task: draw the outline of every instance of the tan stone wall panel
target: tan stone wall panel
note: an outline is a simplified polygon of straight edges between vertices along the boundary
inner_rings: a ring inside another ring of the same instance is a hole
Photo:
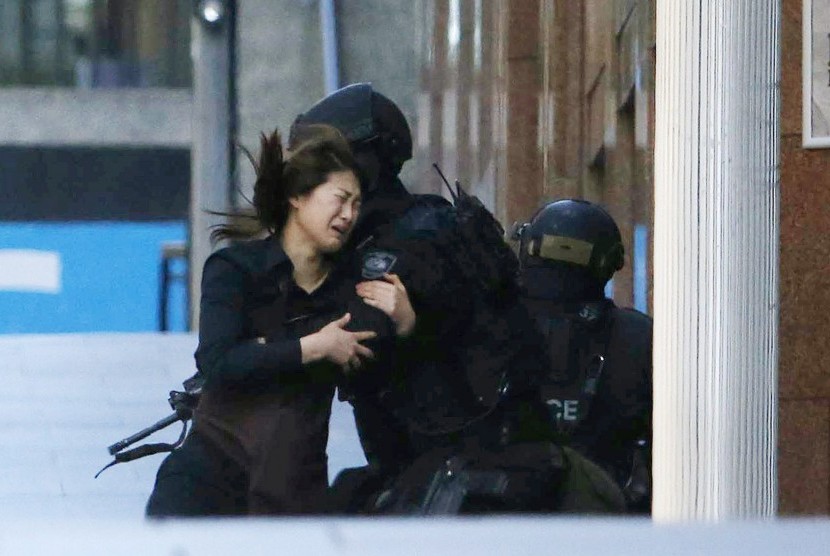
[[[557,134],[555,140],[555,146],[562,151],[562,162],[561,171],[564,177],[569,180],[567,190],[563,189],[561,197],[575,197],[581,194],[580,180],[583,166],[583,145],[585,133],[585,125],[584,121],[586,116],[584,98],[585,91],[582,77],[585,57],[584,41],[585,37],[584,11],[566,6],[567,0],[557,0],[557,6],[561,31],[564,36],[560,48],[563,64],[558,71],[557,79],[562,83],[557,101]]]
[[[607,60],[607,45],[610,40],[609,32],[609,11],[608,0],[584,0],[585,42],[585,55],[583,72],[587,91],[596,80],[598,76],[602,71]]]
[[[782,100],[780,129],[783,136],[796,134],[801,135],[802,127],[802,0],[782,0],[781,46],[781,92]]]
[[[539,91],[537,65],[535,60],[511,61],[509,69],[509,107],[507,156],[508,167],[506,208],[505,215],[508,223],[522,219],[526,219],[531,215],[538,203],[543,184],[540,169],[540,155],[537,144],[538,96]]]
[[[627,18],[623,22],[616,41],[618,47],[617,74],[617,93],[616,103],[618,108],[628,101],[633,92],[635,84],[636,64],[639,40],[638,13],[633,4]]]
[[[633,306],[633,233],[635,222],[633,211],[636,186],[634,179],[635,150],[634,141],[634,115],[630,109],[617,114],[616,137],[614,144],[608,146],[606,169],[604,179],[605,187],[601,201],[607,208],[619,227],[625,249],[625,266],[614,275],[614,296],[617,304],[623,306]]]
[[[509,0],[508,33],[507,56],[509,60],[522,58],[537,57],[539,42],[539,16],[540,0]]]
[[[596,80],[586,85],[587,93],[585,99],[585,105],[587,129],[585,136],[585,146],[583,154],[583,166],[593,164],[595,160],[601,153],[604,143],[606,119],[605,115],[606,101],[606,91],[607,83],[605,70],[596,76]]]

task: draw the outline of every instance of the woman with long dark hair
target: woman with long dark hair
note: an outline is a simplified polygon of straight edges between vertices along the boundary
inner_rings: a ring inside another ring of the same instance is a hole
[[[195,357],[205,385],[193,418],[193,429],[183,445],[162,462],[146,511],[148,516],[274,514],[302,514],[326,511],[328,421],[335,386],[348,375],[358,373],[396,336],[411,330],[415,317],[402,286],[389,290],[383,299],[363,301],[339,264],[338,255],[346,243],[357,218],[361,199],[360,173],[346,140],[333,127],[315,126],[307,130],[307,139],[290,152],[284,154],[278,132],[262,137],[253,201],[256,225],[268,234],[266,238],[237,242],[212,254],[203,266],[199,342]],[[215,230],[215,238],[245,239],[252,230],[230,225]]]

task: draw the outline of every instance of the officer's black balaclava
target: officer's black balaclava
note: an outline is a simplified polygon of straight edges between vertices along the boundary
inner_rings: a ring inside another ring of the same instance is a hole
[[[352,143],[352,149],[361,172],[363,202],[353,235],[354,240],[359,243],[368,235],[372,234],[377,227],[394,220],[409,206],[411,197],[390,166],[383,163],[382,156],[377,150],[374,142],[367,143]]]
[[[585,267],[563,262],[553,261],[537,262],[525,262],[522,274],[522,282],[527,296],[534,298],[550,300],[559,303],[593,302],[604,299],[604,290],[605,284],[598,279]]]
[[[352,143],[352,148],[357,164],[361,171],[361,177],[364,199],[372,195],[379,185],[380,165],[376,154],[369,148],[361,148]]]
[[[393,207],[387,206],[389,202],[395,203],[410,195],[398,178],[400,166],[390,162],[379,141],[375,140],[352,142],[351,146],[357,162],[361,170],[364,184],[363,191],[363,213],[379,210],[389,210]]]

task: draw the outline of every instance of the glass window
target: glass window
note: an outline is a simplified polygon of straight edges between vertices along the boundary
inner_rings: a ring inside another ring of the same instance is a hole
[[[0,0],[0,85],[43,85],[88,88],[111,87],[189,87],[191,83],[191,62],[189,57],[190,25],[190,0]]]

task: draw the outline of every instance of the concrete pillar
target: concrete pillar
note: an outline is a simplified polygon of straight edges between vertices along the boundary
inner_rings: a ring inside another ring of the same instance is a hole
[[[340,86],[338,42],[336,12],[334,0],[319,0],[320,25],[321,29],[321,39],[323,54],[323,70],[326,95],[330,94],[337,90]]]
[[[225,212],[229,209],[231,141],[230,84],[230,20],[217,29],[208,29],[194,17],[191,24],[192,37],[193,85],[193,137],[191,161],[191,183],[189,249],[189,281],[190,323],[193,330],[198,330],[201,273],[204,263],[212,251],[210,236],[211,227],[224,221],[223,217],[210,214],[207,210]]]
[[[655,520],[711,520],[771,516],[776,513],[777,371],[779,193],[779,44],[780,0],[657,0],[657,32],[655,171],[654,499],[653,512]]]

